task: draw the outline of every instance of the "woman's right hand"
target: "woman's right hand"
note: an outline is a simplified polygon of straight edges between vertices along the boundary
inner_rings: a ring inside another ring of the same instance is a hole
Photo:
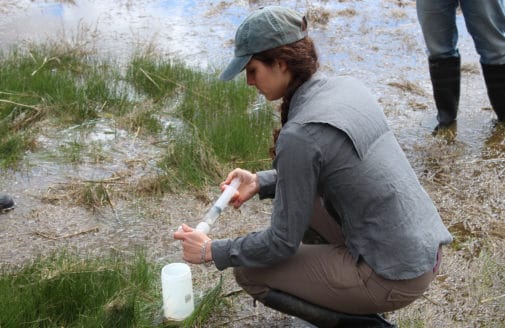
[[[259,184],[257,176],[249,171],[237,168],[229,173],[225,181],[221,185],[221,189],[223,190],[227,187],[225,186],[230,184],[233,179],[238,177],[241,183],[238,189],[238,193],[233,197],[230,203],[234,208],[238,208],[244,203],[254,196],[255,194],[259,192]]]

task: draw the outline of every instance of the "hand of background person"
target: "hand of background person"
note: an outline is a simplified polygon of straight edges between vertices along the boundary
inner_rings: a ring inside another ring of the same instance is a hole
[[[202,232],[192,228],[185,224],[183,224],[180,229],[175,232],[173,236],[175,240],[181,240],[183,249],[183,259],[190,263],[197,264],[201,264],[204,262],[212,261],[211,242],[207,242],[205,249],[204,259],[202,256],[202,245],[207,241],[211,240],[207,235]]]
[[[230,203],[234,208],[238,208],[252,197],[259,192],[259,184],[257,176],[249,171],[237,168],[230,172],[224,182],[220,186],[223,191],[226,187],[226,185],[229,185],[233,179],[237,177],[240,179],[241,183],[236,194],[231,199]]]

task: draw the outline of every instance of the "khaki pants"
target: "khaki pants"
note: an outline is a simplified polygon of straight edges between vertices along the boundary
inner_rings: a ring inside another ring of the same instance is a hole
[[[255,299],[263,301],[269,290],[274,289],[293,295],[312,303],[340,312],[352,314],[368,314],[392,311],[406,306],[422,295],[436,275],[436,270],[430,271],[416,278],[407,280],[390,280],[380,277],[361,259],[357,264],[345,247],[340,226],[317,201],[315,213],[310,226],[322,235],[331,244],[323,245],[306,245],[302,244],[296,254],[287,260],[277,265],[265,268],[252,268],[238,267],[233,270],[238,284]]]

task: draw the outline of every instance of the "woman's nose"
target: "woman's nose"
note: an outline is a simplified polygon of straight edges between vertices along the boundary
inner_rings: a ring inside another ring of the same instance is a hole
[[[256,83],[255,82],[253,78],[250,74],[247,74],[246,76],[247,80],[247,84],[251,86],[252,86]]]

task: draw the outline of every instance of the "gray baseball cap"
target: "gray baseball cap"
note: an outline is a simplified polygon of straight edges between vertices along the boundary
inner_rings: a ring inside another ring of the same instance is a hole
[[[289,8],[278,6],[268,6],[261,8],[250,14],[238,28],[235,37],[235,44],[234,57],[218,78],[227,81],[232,79],[243,70],[254,54],[298,41],[307,36],[307,21],[303,15]]]

